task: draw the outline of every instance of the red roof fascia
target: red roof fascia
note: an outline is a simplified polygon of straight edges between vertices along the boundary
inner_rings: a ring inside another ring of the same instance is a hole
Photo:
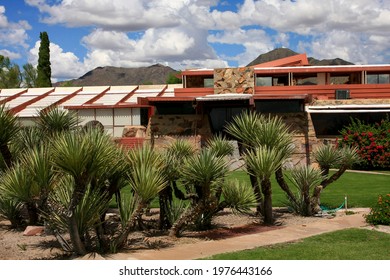
[[[309,64],[306,54],[304,53],[305,54],[300,54],[283,58],[263,63],[251,66],[254,67],[277,67],[296,66],[308,66]]]
[[[92,104],[72,106],[66,106],[63,108],[71,110],[90,109],[103,109],[122,108],[134,108],[151,107],[147,105],[142,105],[135,103],[123,103],[121,104],[110,105],[96,104]]]

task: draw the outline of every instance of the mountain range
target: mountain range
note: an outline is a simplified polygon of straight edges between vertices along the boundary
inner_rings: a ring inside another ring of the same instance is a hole
[[[81,77],[77,79],[55,83],[55,86],[100,86],[109,85],[113,86],[120,85],[132,85],[155,84],[165,84],[169,76],[180,72],[170,67],[159,64],[155,64],[147,67],[130,68],[106,66],[104,67],[98,67],[88,72]],[[250,66],[290,56],[299,54],[287,48],[279,48],[260,55],[246,66]],[[312,57],[308,58],[310,65],[352,65],[352,63],[339,58],[318,60]]]

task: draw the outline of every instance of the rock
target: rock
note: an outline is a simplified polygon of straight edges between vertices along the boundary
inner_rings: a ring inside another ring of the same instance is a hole
[[[24,236],[31,236],[42,235],[42,234],[44,231],[44,226],[27,226],[24,232],[23,233]]]
[[[122,137],[138,137],[140,138],[145,137],[146,133],[146,128],[143,126],[125,126],[122,135]]]

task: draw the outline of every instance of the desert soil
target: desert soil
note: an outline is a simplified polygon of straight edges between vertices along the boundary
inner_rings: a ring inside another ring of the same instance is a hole
[[[137,231],[129,235],[127,250],[148,249],[154,250],[161,248],[174,246],[181,243],[194,243],[202,240],[234,237],[240,235],[269,230],[272,229],[261,224],[258,217],[243,215],[233,215],[228,209],[219,213],[213,220],[214,229],[206,231],[195,231],[187,230],[183,232],[181,238],[177,239],[171,239],[167,237],[166,233],[152,229],[141,231]],[[23,230],[15,230],[10,228],[10,222],[0,219],[0,260],[31,260],[46,259],[70,259],[73,257],[63,251],[54,235],[44,234],[37,236],[23,236]],[[276,224],[271,228],[288,226],[294,224],[306,224],[320,220],[331,218],[331,216],[325,217],[302,217],[291,214],[282,209],[277,209],[275,212]],[[145,226],[154,226],[158,217],[158,210],[152,210],[150,215],[145,217]],[[65,234],[64,238],[69,239]]]

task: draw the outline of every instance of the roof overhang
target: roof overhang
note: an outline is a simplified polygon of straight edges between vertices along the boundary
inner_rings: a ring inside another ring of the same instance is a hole
[[[385,112],[390,112],[390,104],[355,104],[357,105],[351,104],[347,104],[349,105],[333,105],[311,106],[307,106],[306,108],[306,112],[311,113],[362,113]]]
[[[254,97],[253,96],[252,94],[240,94],[229,93],[225,94],[216,94],[208,95],[196,98],[196,101],[206,102],[209,101],[220,101],[239,100],[250,100]]]

